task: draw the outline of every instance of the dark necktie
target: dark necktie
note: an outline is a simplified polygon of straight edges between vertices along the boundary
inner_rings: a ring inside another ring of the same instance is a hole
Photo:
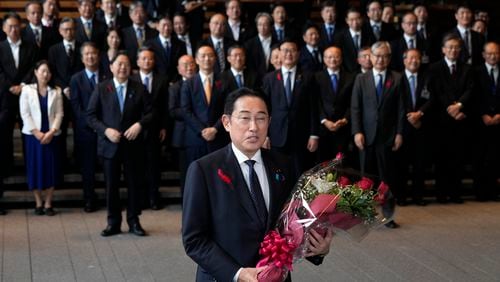
[[[451,76],[455,76],[456,74],[456,64],[452,64],[451,67]]]
[[[90,78],[90,85],[92,92],[95,88],[96,84],[96,77],[95,73],[92,73],[91,77]]]
[[[378,78],[378,82],[376,88],[376,92],[377,98],[379,101],[382,95],[383,87],[383,78],[382,74],[378,74],[377,76]]]
[[[373,25],[373,32],[377,41],[380,39],[381,31],[379,26],[377,25]]]
[[[37,44],[39,48],[41,44],[41,39],[40,32],[38,28],[35,28],[34,31],[36,44]]]
[[[287,76],[285,84],[285,89],[288,106],[290,106],[292,102],[292,85],[291,81],[292,73],[290,70],[287,74]]]
[[[315,64],[319,65],[321,62],[319,57],[319,53],[318,50],[314,49],[313,51],[313,55],[315,63]]]
[[[150,92],[149,89],[149,76],[145,76],[144,79],[143,83],[145,88],[146,88],[146,89],[148,93]]]
[[[355,48],[356,50],[356,52],[358,52],[360,48],[360,41],[359,43],[360,36],[359,34],[355,34],[353,39]]]
[[[282,37],[284,37],[283,33],[283,29],[278,29],[277,32],[278,41],[282,41],[284,38]]]
[[[250,192],[254,205],[256,209],[257,213],[264,224],[267,224],[267,218],[268,214],[261,186],[257,175],[254,168],[255,160],[246,160],[245,162],[249,168],[249,174]]]
[[[165,41],[164,44],[165,53],[167,65],[169,64],[170,55],[171,51],[170,43],[167,41]]]
[[[224,49],[223,49],[221,41],[219,41],[216,45],[216,49],[215,49],[217,56],[218,61],[220,69],[221,72],[225,70],[225,60]]]
[[[338,79],[337,74],[333,73],[332,75],[331,73],[330,79],[331,77],[331,82],[332,88],[334,95],[336,95],[338,90]]]
[[[413,39],[409,39],[408,48],[410,49],[414,49],[415,48],[414,45],[414,40]]]
[[[491,83],[492,93],[495,94],[496,92],[497,82],[496,82],[494,74],[495,68],[491,68],[490,71],[490,75]]]
[[[73,65],[74,63],[74,51],[72,45],[68,44],[67,51],[68,59],[69,57],[70,65],[74,66]]]
[[[333,27],[329,25],[327,28],[328,43],[331,45],[333,42]]]

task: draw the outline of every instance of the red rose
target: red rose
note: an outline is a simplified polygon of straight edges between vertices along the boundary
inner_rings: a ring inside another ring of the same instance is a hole
[[[374,184],[372,180],[366,177],[364,177],[355,184],[363,190],[369,190],[373,187],[373,183]]]
[[[224,183],[228,184],[232,189],[232,181],[230,177],[227,174],[226,175],[222,169],[218,169],[217,172],[218,176]]]
[[[338,152],[336,155],[335,159],[338,160],[340,160],[344,159],[344,156],[342,152]]]
[[[378,202],[380,205],[384,204],[386,197],[386,195],[389,191],[389,187],[386,183],[382,181],[379,185],[379,186],[377,190],[377,194],[374,198],[374,200]]]
[[[215,86],[217,90],[220,90],[222,85],[222,82],[220,80],[216,80],[215,82]]]
[[[279,72],[277,72],[277,80],[280,81],[282,80],[281,73]]]
[[[385,84],[385,88],[388,89],[391,87],[392,83],[393,82],[389,79],[388,79]]]
[[[344,176],[340,176],[338,180],[339,185],[342,187],[344,187],[351,184],[351,182],[348,178]]]

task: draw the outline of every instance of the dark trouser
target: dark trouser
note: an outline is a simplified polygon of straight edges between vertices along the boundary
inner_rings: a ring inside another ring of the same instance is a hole
[[[97,157],[97,139],[93,140],[89,139],[87,140],[75,140],[76,155],[78,162],[80,166],[80,171],[82,176],[83,192],[84,200],[86,203],[95,201],[97,197],[95,193],[95,176]]]
[[[476,162],[477,163],[478,183],[475,183],[476,194],[477,200],[492,200],[497,198],[499,194],[497,179],[500,177],[500,125],[495,125],[493,126],[483,127],[481,131],[481,141]]]
[[[160,135],[156,133],[148,134],[145,144],[146,148],[145,153],[146,162],[145,160],[145,183],[146,188],[144,192],[145,199],[144,203],[147,207],[150,204],[158,204],[160,199],[159,190],[161,174],[160,164],[161,148],[161,144],[158,136]]]
[[[403,145],[397,155],[397,182],[398,184],[393,192],[397,200],[406,201],[408,194],[408,180],[412,180],[411,195],[414,201],[421,201],[423,196],[424,187],[425,171],[426,144],[425,133],[422,129],[414,130],[416,129],[411,129],[408,134],[404,138]]]
[[[438,137],[439,147],[436,166],[437,198],[445,200],[449,196],[452,200],[461,198],[462,190],[462,185],[461,178],[463,175],[463,158],[465,142],[464,140],[465,134],[464,135],[465,127],[463,122],[451,122],[439,128],[438,134],[441,135]]]
[[[207,144],[202,146],[190,146],[186,147],[186,155],[185,153],[186,159],[186,163],[187,167],[194,161],[208,154],[209,152]]]
[[[393,216],[395,209],[395,201],[391,191],[394,190],[396,184],[395,177],[395,172],[394,153],[392,150],[392,145],[388,145],[383,143],[379,144],[376,143],[369,146],[365,146],[364,150],[360,151],[360,165],[362,174],[368,177],[371,175],[379,175],[379,182],[383,181],[389,186],[390,190],[386,200],[382,208],[384,217],[389,217]],[[376,184],[375,189],[379,186]],[[375,184],[377,182],[373,178]]]
[[[103,167],[106,185],[106,198],[108,215],[107,219],[108,225],[120,227],[122,220],[120,198],[120,177],[123,165],[123,173],[127,190],[127,221],[129,226],[139,221],[139,216],[141,213],[141,207],[140,203],[141,195],[141,186],[143,183],[144,170],[143,163],[143,158],[139,149],[134,150],[125,146],[123,143],[120,143],[119,148],[114,158],[111,159],[103,158]]]
[[[326,133],[320,137],[319,142],[319,161],[321,162],[331,160],[335,158],[338,153],[343,153],[346,158],[348,153],[349,148],[348,147],[350,139],[350,133],[348,129],[344,128],[336,132],[330,132]]]

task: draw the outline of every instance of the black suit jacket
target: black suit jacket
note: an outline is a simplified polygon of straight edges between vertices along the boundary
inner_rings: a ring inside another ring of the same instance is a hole
[[[123,144],[132,154],[143,150],[142,142],[144,129],[148,127],[152,119],[152,112],[151,97],[147,94],[143,85],[131,79],[128,80],[128,84],[126,92],[126,97],[123,112],[121,114],[115,87],[112,78],[99,84],[98,85],[90,98],[87,110],[87,121],[90,127],[95,130],[98,136],[98,155],[108,159],[114,158],[118,149],[119,145]],[[104,133],[107,128],[113,128],[123,133],[136,122],[140,123],[143,129],[140,134],[135,140],[129,141],[122,137],[119,143],[113,143],[106,137]]]
[[[320,48],[317,49],[318,55],[321,59],[322,60],[313,57],[315,56],[308,50],[306,46],[303,46],[300,51],[299,61],[299,65],[302,70],[308,72],[314,72],[312,73],[319,71],[323,69],[323,62],[322,58],[323,56],[323,50]]]
[[[240,267],[254,267],[259,259],[258,249],[267,231],[274,226],[281,209],[290,193],[292,185],[289,175],[289,165],[287,159],[273,152],[262,149],[262,156],[269,184],[270,199],[269,218],[267,226],[263,226],[260,222],[238,162],[230,145],[193,162],[188,169],[183,200],[182,238],[186,253],[198,264],[197,276],[196,281],[231,281]]]
[[[117,15],[116,18],[114,25],[118,30],[129,26],[133,24],[132,23],[129,16],[128,17],[128,12],[125,14]],[[97,9],[95,13],[95,18],[99,21],[105,25],[107,30],[111,27],[106,24],[105,15],[102,9]]]
[[[173,130],[170,135],[172,136],[171,141],[171,145],[176,148],[180,148],[184,147],[185,128],[183,112],[181,106],[181,91],[182,85],[184,81],[182,79],[170,85],[169,90],[168,109],[170,117],[174,122]]]
[[[470,29],[471,43],[472,47],[472,51],[468,50],[464,47],[465,43],[464,43],[461,49],[459,58],[461,62],[466,63],[471,57],[472,61],[472,65],[476,66],[484,62],[484,60],[482,56],[483,46],[485,42],[484,36]],[[457,27],[455,27],[449,32],[457,35],[464,40],[461,35]]]
[[[403,134],[404,120],[405,119],[403,102],[401,92],[401,76],[398,72],[387,71],[382,94],[380,99],[377,98],[375,81],[371,70],[363,74],[359,74],[356,78],[353,88],[351,103],[351,121],[353,134],[362,133],[365,135],[365,144],[369,146],[376,144],[384,144],[391,147],[397,134]]]
[[[470,66],[461,62],[457,62],[456,67],[456,74],[453,78],[450,72],[450,70],[445,60],[443,59],[429,66],[429,88],[432,94],[433,92],[432,99],[433,107],[435,108],[439,124],[445,126],[456,121],[447,114],[447,107],[457,102],[462,103],[463,107],[462,111],[467,115],[474,110],[472,99],[474,83],[473,80],[473,73]]]
[[[380,41],[389,41],[389,42],[395,39],[398,35],[393,25],[383,22],[381,22],[381,26],[380,37],[377,41],[369,20],[367,19],[364,23],[362,28],[364,29],[369,38],[369,41],[375,43],[373,42]]]
[[[151,97],[152,102],[153,118],[149,128],[153,135],[157,136],[157,132],[161,129],[166,129],[169,120],[167,112],[168,92],[168,84],[167,77],[158,73],[153,73],[152,88],[151,93],[147,92]],[[139,73],[134,73],[130,78],[142,84],[142,81]]]
[[[217,74],[214,73],[214,77],[212,85],[212,92],[210,105],[207,101],[200,75],[196,74],[193,78],[186,80],[183,84],[181,90],[181,106],[183,113],[183,117],[186,127],[184,141],[186,146],[208,146],[211,151],[220,148],[227,143],[225,132],[221,122],[221,117],[223,113],[224,101],[222,82]],[[201,131],[208,127],[215,127],[218,131],[215,140],[208,142],[201,137]]]
[[[284,39],[289,39],[293,41],[298,42],[297,40],[298,40],[300,32],[301,31],[297,32],[298,28],[294,27],[292,24],[288,23],[285,24],[284,35]],[[274,25],[271,26],[272,36],[274,41],[278,42],[278,38],[276,30],[274,26]]]
[[[291,105],[289,107],[285,92],[284,82],[286,77],[280,69],[269,73],[264,77],[263,84],[263,90],[271,103],[271,120],[268,133],[272,146],[279,147],[285,147],[288,141],[293,148],[305,148],[309,138],[312,135],[318,136],[319,122],[317,112],[317,98],[315,93],[311,93],[311,88],[313,87],[311,74],[297,69],[292,95],[293,97]]]
[[[48,27],[42,26],[42,34],[41,43],[39,47],[40,59],[47,59],[48,57],[49,48],[53,45],[57,43],[56,39],[58,39],[57,35],[53,29]],[[34,32],[28,23],[22,31],[22,40],[30,43],[33,45],[37,45],[35,36]]]
[[[238,89],[238,84],[237,86],[236,78],[230,69],[221,73],[221,80],[223,85],[223,89],[224,97],[227,97],[228,94]],[[243,74],[243,87],[257,90],[256,89],[260,88],[261,84],[258,78],[256,73],[252,70],[248,69],[244,69]]]
[[[224,36],[223,41],[224,57],[226,62],[225,64],[225,68],[221,69],[218,59],[216,59],[216,62],[214,70],[215,73],[221,73],[221,72],[230,68],[230,64],[227,60],[228,51],[229,47],[230,47],[236,43],[231,39]],[[215,46],[210,36],[209,37],[199,42],[198,48],[202,46],[211,46],[214,50],[217,58],[217,55],[215,50]]]
[[[428,78],[426,72],[419,71],[417,75],[417,85],[415,93],[416,99],[415,106],[413,103],[410,86],[409,80],[405,72],[402,72],[401,79],[401,93],[403,101],[405,113],[421,111],[425,115],[419,120],[423,123],[430,122],[432,117],[432,105],[431,94],[428,88]],[[405,132],[407,133],[415,128],[405,119]]]
[[[61,42],[54,45],[49,49],[48,60],[51,67],[53,80],[57,86],[59,86],[63,89],[69,86],[70,80],[73,74],[83,69],[83,65],[81,60],[80,51],[80,45],[77,43],[75,44],[73,54],[71,58],[67,55],[66,48],[63,42]]]
[[[94,18],[92,21],[92,27],[91,38],[88,38],[85,32],[85,29],[82,22],[80,17],[75,18],[75,36],[76,40],[80,45],[87,41],[92,41],[97,45],[100,50],[104,50],[106,35],[107,32],[105,24],[99,21]]]
[[[320,44],[319,44],[322,50],[324,50],[329,47],[335,45],[335,39],[341,31],[341,27],[340,27],[339,23],[335,23],[335,27],[333,31],[333,34],[331,38],[331,41],[328,40],[328,32],[324,23],[323,22],[320,26]]]
[[[357,58],[358,56],[353,39],[349,30],[349,28],[345,28],[337,37],[335,40],[335,46],[336,46],[342,49],[343,62],[343,66],[347,71],[352,72],[358,72],[360,68],[359,64],[357,62]],[[360,47],[368,46],[371,45],[372,41],[364,30],[361,30],[361,42]]]
[[[150,46],[153,50],[155,54],[155,72],[156,72],[162,75],[165,75],[168,82],[174,80],[177,75],[177,66],[178,60],[181,56],[186,54],[186,48],[185,43],[181,41],[173,34],[170,41],[170,52],[168,56],[167,55],[165,49],[160,41],[160,37],[158,36],[146,42],[145,45]]]
[[[259,36],[256,36],[246,42],[244,46],[246,51],[246,64],[248,68],[253,70],[257,72],[258,76],[262,79],[266,73],[274,69],[270,62],[268,62],[266,67],[266,59],[265,55]],[[272,36],[270,47],[271,47],[278,42]]]
[[[338,80],[338,88],[337,93],[334,93],[330,77],[327,69],[316,73],[315,76],[316,87],[318,95],[319,109],[319,120],[327,119],[334,122],[340,119],[346,118],[349,122],[350,118],[350,107],[352,90],[354,81],[356,74],[348,72],[344,70],[340,70]]]
[[[255,33],[251,26],[246,23],[246,22],[241,21],[240,26],[239,39],[235,40],[230,26],[228,20],[227,22],[226,20],[224,37],[226,37],[232,40],[236,43],[240,44],[244,44],[244,43],[255,35]]]
[[[132,64],[133,68],[137,68],[137,53],[139,46],[135,30],[133,26],[130,26],[122,29],[122,44],[127,52]],[[145,32],[145,39],[144,44],[149,40],[155,38],[158,34],[156,30],[151,29],[147,24],[144,28]]]
[[[499,80],[497,77],[496,86],[497,87],[493,87],[492,81],[489,74],[485,64],[481,64],[480,66],[476,67],[475,72],[475,85],[475,92],[478,97],[479,103],[479,115],[494,115],[500,113],[500,89]],[[498,71],[498,63],[496,67]]]
[[[9,43],[6,39],[5,41],[0,42],[0,89],[7,92],[10,87],[14,85],[18,85],[23,82],[26,83],[31,83],[33,75],[33,64],[39,60],[39,50],[35,45],[22,41],[19,52],[19,64],[18,68],[15,67],[15,63]]]

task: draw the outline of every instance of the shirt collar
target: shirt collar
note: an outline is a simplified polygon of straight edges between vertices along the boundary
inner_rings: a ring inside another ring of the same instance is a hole
[[[74,49],[75,45],[75,40],[71,41],[67,41],[66,39],[63,39],[63,44],[66,48],[68,45],[71,45]]]
[[[414,42],[415,45],[416,43],[416,35],[409,35],[405,33],[403,35],[406,42],[408,42],[411,38]]]
[[[353,36],[357,35],[361,36],[361,31],[355,31],[349,28],[349,31],[351,35],[351,37],[355,37]]]
[[[374,69],[372,69],[374,77],[377,78],[378,75],[381,74],[383,79],[385,80],[386,76],[387,70],[382,71],[380,72]]]
[[[213,82],[213,73],[209,74],[210,75],[205,75],[203,72],[199,71],[199,74],[201,79],[202,85],[207,77],[208,78]]]
[[[232,27],[237,26],[238,28],[241,24],[241,21],[233,21],[230,19],[228,19],[228,24]]]
[[[337,70],[335,71],[329,68],[327,68],[328,73],[331,77],[332,74],[337,74],[335,75],[339,76],[339,72],[341,71]]]
[[[314,53],[312,52],[317,51],[319,54],[319,50],[318,47],[314,47],[307,44],[306,43],[306,47],[310,53]]]
[[[268,37],[263,37],[262,35],[258,34],[258,36],[261,42],[265,42],[268,41],[270,42],[272,38],[270,34]]]
[[[159,38],[162,45],[165,43],[166,40],[168,42],[171,43],[171,37],[167,38],[163,36],[160,34],[159,33]]]
[[[460,34],[464,34],[465,32],[469,30],[469,28],[463,27],[459,25],[457,25],[457,29],[459,30]]]
[[[120,83],[115,79],[117,78],[113,78],[113,82],[116,90],[117,89],[118,89],[119,86],[122,85],[126,88],[125,89],[127,88],[128,84],[128,80],[122,83]]]
[[[42,28],[42,25],[36,26],[31,23],[29,23],[30,27],[33,31],[36,29],[40,30],[41,32]]]
[[[134,30],[136,30],[137,31],[140,27],[144,32],[145,30],[145,25],[140,26],[134,23],[133,26]]]
[[[329,27],[333,29],[335,28],[335,23],[324,23],[325,28],[329,28]]]
[[[249,158],[234,145],[234,143],[231,143],[231,146],[234,153],[236,157],[239,164],[241,165],[245,163],[245,161],[249,160]],[[259,164],[263,164],[261,152],[260,148],[254,155],[250,158],[250,160],[254,160]]]
[[[497,65],[491,65],[485,62],[485,65],[487,69],[488,73],[490,72],[493,67],[496,71],[498,68],[497,69]]]
[[[88,78],[90,79],[93,74],[95,74],[98,78],[98,71],[93,72],[89,70],[86,68],[85,67],[85,72]]]
[[[444,59],[448,67],[452,67],[450,66],[454,64],[456,65],[457,62],[455,61],[453,62],[448,59],[449,58],[444,57]]]
[[[86,23],[88,22],[92,23],[92,17],[91,19],[87,19],[83,17],[80,17],[81,20],[84,25],[88,24]]]
[[[239,74],[243,76],[243,70],[239,71],[238,71],[232,67],[231,66],[231,71],[235,77]]]
[[[376,27],[377,25],[380,29],[382,24],[381,22],[376,22],[372,20],[370,20],[370,24],[372,27],[376,25]]]
[[[139,73],[142,81],[143,80],[144,80],[145,77],[147,77],[151,80],[153,72],[151,72],[147,74],[141,71],[139,71]]]
[[[221,41],[222,46],[224,45],[223,38],[216,38],[211,35],[210,36],[212,41],[214,45],[214,49],[219,41],[220,43]]]
[[[405,74],[408,79],[409,79],[411,75],[415,76],[416,79],[418,75],[418,73],[413,73],[408,70],[408,69],[405,69]]]
[[[285,74],[290,71],[293,73],[295,73],[297,69],[297,66],[292,67],[294,68],[288,69],[284,66],[283,65],[281,69],[283,74]]]
[[[21,39],[20,39],[16,42],[15,43],[8,37],[7,36],[7,40],[12,47],[13,45],[17,47],[20,47],[21,43]]]

